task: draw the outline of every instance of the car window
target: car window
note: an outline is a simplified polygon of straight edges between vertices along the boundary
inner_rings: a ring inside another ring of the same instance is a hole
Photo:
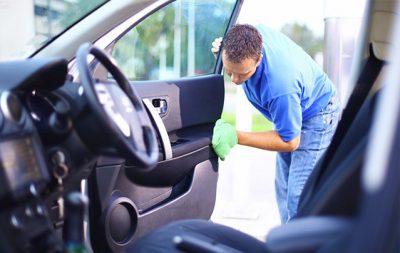
[[[22,58],[26,58],[45,45],[54,38],[61,34],[78,21],[109,0],[40,0],[26,1],[2,0],[0,3],[0,21],[2,25],[0,28],[0,33],[3,37],[0,41],[0,60],[5,60]]]
[[[112,55],[116,60],[118,64],[130,80],[153,80],[177,78],[182,77],[200,75],[213,73],[216,61],[210,50],[212,41],[217,37],[223,36],[227,27],[236,2],[235,0],[184,0],[182,1],[177,1],[165,7],[154,13],[128,32],[117,41],[112,51]]]

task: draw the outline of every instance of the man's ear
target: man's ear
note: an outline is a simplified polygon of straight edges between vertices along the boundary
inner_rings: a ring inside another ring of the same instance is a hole
[[[256,64],[257,68],[259,66],[263,57],[263,54],[261,54]]]

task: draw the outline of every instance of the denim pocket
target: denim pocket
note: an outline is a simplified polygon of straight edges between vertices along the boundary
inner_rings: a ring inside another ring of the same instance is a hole
[[[308,120],[303,123],[302,127],[300,144],[299,149],[305,150],[306,149],[313,150],[317,150],[326,149],[329,145],[338,123],[339,115],[339,107],[338,103],[332,103],[334,104],[329,104],[320,112],[315,116]]]

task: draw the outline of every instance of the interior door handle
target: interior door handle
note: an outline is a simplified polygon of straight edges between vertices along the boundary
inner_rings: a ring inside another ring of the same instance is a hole
[[[158,113],[159,114],[161,115],[166,113],[168,108],[167,101],[164,99],[156,98],[151,100],[152,104]]]
[[[147,109],[152,119],[156,126],[156,131],[158,131],[161,140],[161,144],[163,148],[164,152],[165,160],[169,160],[173,157],[171,144],[167,131],[163,122],[158,112],[158,114],[157,115],[157,110],[152,102],[154,99],[151,102],[150,99],[143,99],[143,102]]]

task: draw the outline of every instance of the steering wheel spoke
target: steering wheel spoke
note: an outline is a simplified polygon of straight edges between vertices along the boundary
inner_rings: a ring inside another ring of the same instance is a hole
[[[116,143],[118,152],[124,157],[132,162],[136,162],[139,168],[151,168],[156,164],[158,157],[158,148],[156,134],[153,128],[149,117],[139,96],[134,87],[130,85],[128,80],[116,65],[112,59],[102,50],[88,43],[86,43],[79,48],[77,55],[77,61],[81,82],[85,92],[89,105],[96,116],[101,125],[105,130],[107,135],[111,135],[114,140],[108,144]],[[103,65],[115,80],[115,82],[109,81],[95,81],[87,60],[90,54]]]

